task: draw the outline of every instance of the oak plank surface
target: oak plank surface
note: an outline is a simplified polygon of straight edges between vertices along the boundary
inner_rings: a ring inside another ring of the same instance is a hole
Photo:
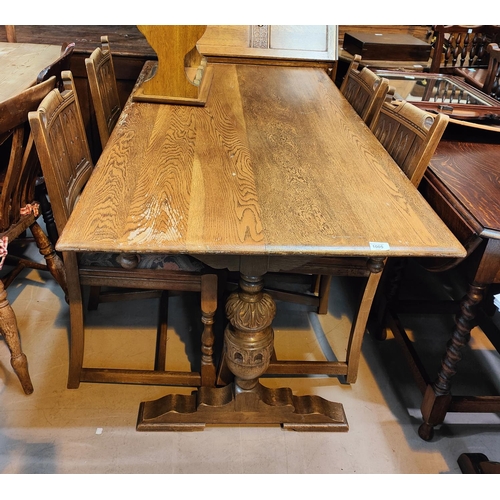
[[[500,133],[496,141],[488,144],[474,141],[471,136],[470,142],[462,141],[441,141],[431,162],[430,168],[464,208],[463,212],[468,213],[477,220],[481,228],[480,235],[485,232],[489,238],[500,239],[500,222],[498,218],[500,211],[500,166],[498,160],[500,153]]]
[[[16,43],[0,42],[0,59],[1,63],[0,78],[0,102],[4,101],[35,84],[38,74],[45,68],[59,58],[62,46],[42,44]]]
[[[57,246],[59,250],[87,250],[239,255],[268,255],[301,256],[324,255],[343,256],[408,255],[463,256],[465,251],[379,143],[323,70],[315,68],[214,64],[214,78],[206,106],[202,108],[134,102],[129,101]],[[374,250],[369,242],[385,242],[389,249]]]

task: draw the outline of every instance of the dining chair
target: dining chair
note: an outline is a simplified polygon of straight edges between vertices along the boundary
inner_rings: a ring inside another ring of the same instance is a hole
[[[16,317],[8,301],[6,289],[23,269],[29,268],[49,270],[64,290],[67,290],[63,264],[47,237],[37,222],[39,207],[35,199],[35,179],[38,171],[37,157],[28,123],[28,113],[36,109],[45,96],[55,87],[55,76],[45,82],[31,87],[9,99],[0,103],[0,142],[6,155],[0,157],[0,268],[1,270],[7,257],[14,267],[0,280],[0,330],[11,352],[11,364],[20,381],[25,394],[33,393],[33,388],[28,371],[26,358],[21,349]],[[8,247],[13,245],[15,240],[24,234],[29,227],[40,253],[45,257],[46,265],[13,254]]]
[[[364,283],[361,287],[356,313],[353,319],[347,346],[345,361],[279,360],[274,352],[266,375],[344,375],[347,383],[356,382],[360,359],[362,342],[370,315],[375,315],[381,325],[385,318],[385,303],[379,290],[379,283],[386,271],[382,272],[389,262],[376,261],[363,258],[340,258],[322,257],[288,271],[292,273],[307,273],[323,276],[343,276],[353,278],[362,278]],[[371,130],[411,182],[417,187],[448,123],[448,116],[441,114],[432,114],[420,109],[406,101],[393,102],[388,99],[382,103],[379,113],[371,123]],[[217,381],[220,386],[231,380],[223,354]],[[388,96],[394,95],[394,89],[389,89]],[[396,279],[398,275],[391,275],[391,279]]]
[[[386,97],[389,87],[389,80],[378,75],[366,67],[359,70],[359,65],[362,59],[360,55],[356,54],[351,62],[347,72],[342,82],[340,90],[365,123],[369,126],[378,113]]]
[[[186,255],[168,255],[148,254],[140,255],[94,252],[64,252],[63,256],[68,282],[68,299],[70,311],[70,350],[68,388],[78,388],[81,382],[98,382],[167,385],[206,386],[215,385],[215,366],[213,360],[213,349],[214,337],[213,326],[217,303],[217,275],[199,261]],[[147,370],[89,367],[84,365],[85,323],[82,294],[82,286],[111,287],[121,289],[137,289],[149,291],[163,291],[160,307],[161,320],[158,327],[156,355],[154,369]],[[54,89],[42,102],[36,111],[28,114],[59,233],[63,231],[68,219],[94,168],[71,72],[66,71],[62,73],[64,92]],[[201,320],[204,326],[201,338],[201,366],[199,372],[169,371],[165,369],[167,328],[168,291],[201,293]]]
[[[97,47],[85,61],[86,68],[91,95],[96,117],[101,144],[103,149],[121,113],[121,108],[112,57],[108,37],[103,35],[101,38],[101,47]]]
[[[418,187],[426,171],[430,161],[449,122],[448,116],[441,113],[434,114],[418,108],[409,102],[403,101],[384,102],[377,118],[370,127],[372,131],[414,185]],[[384,281],[379,288],[378,293],[372,313],[371,323],[374,336],[381,340],[386,339],[386,326],[391,324],[391,329],[401,325],[397,319],[397,311],[393,306],[396,302],[404,269],[407,263],[407,259],[392,259],[387,263],[384,275]]]

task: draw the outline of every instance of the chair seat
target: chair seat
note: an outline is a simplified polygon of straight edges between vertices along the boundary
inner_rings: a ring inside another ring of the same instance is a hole
[[[85,267],[89,266],[112,267],[130,269],[136,268],[139,269],[161,269],[177,271],[200,272],[208,268],[202,262],[188,255],[158,254],[154,253],[148,254],[129,254],[98,252],[85,252],[80,255],[80,265]]]

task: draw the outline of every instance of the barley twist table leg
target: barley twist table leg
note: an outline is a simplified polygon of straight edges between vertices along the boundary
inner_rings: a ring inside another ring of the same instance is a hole
[[[470,338],[470,333],[476,314],[477,307],[483,298],[486,286],[478,284],[471,284],[467,294],[460,304],[460,311],[455,320],[455,329],[449,342],[435,382],[427,387],[422,404],[421,409],[424,421],[419,428],[419,436],[426,441],[432,439],[435,426],[443,422],[451,401],[451,379],[456,373],[458,363],[461,359],[461,350],[468,342]]]

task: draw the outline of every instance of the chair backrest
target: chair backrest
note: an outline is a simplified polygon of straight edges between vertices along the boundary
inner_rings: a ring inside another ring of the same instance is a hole
[[[340,90],[359,115],[365,122],[369,126],[374,118],[378,113],[382,104],[386,97],[389,87],[389,83],[387,79],[377,75],[366,67],[360,71],[358,67],[361,60],[361,56],[355,55],[343,80]]]
[[[497,43],[488,44],[487,51],[490,57],[489,62],[487,73],[485,79],[483,88],[483,92],[484,92],[500,101],[500,49]]]
[[[407,101],[385,101],[382,106],[380,112],[371,125],[371,130],[391,156],[415,186],[418,186],[423,176],[449,121],[449,117],[441,113],[433,114],[420,109]]]
[[[34,201],[35,180],[38,170],[36,151],[33,145],[33,140],[28,123],[28,113],[36,109],[44,98],[55,86],[55,76],[45,82],[31,87],[5,101],[0,103],[0,141],[4,147],[10,146],[10,152],[6,168],[2,165],[0,169],[2,177],[0,199],[0,231],[4,231],[21,218],[21,209]]]
[[[71,71],[63,71],[62,78],[64,89],[62,93],[57,89],[52,90],[40,104],[37,110],[29,113],[29,120],[54,214],[57,229],[60,235],[64,228],[75,204],[94,168],[91,157],[79,104]]]
[[[489,43],[497,41],[497,38],[500,34],[500,27],[491,25],[478,25],[474,26],[456,25],[437,25],[433,27],[435,37],[430,69],[430,73],[438,73],[455,68],[475,68],[486,67],[488,63],[488,59],[486,49]]]
[[[37,77],[37,84],[47,80],[53,76],[57,77],[56,78],[56,87],[61,91],[63,90],[63,86],[61,76],[62,71],[70,70],[70,61],[75,47],[75,43],[74,42],[67,44],[68,43],[63,44],[61,50],[61,54],[59,58],[40,72]]]
[[[118,119],[121,112],[121,108],[114,69],[108,38],[107,36],[101,36],[101,47],[97,47],[93,52],[90,57],[85,59],[86,69],[99,132],[102,147],[104,147]]]

